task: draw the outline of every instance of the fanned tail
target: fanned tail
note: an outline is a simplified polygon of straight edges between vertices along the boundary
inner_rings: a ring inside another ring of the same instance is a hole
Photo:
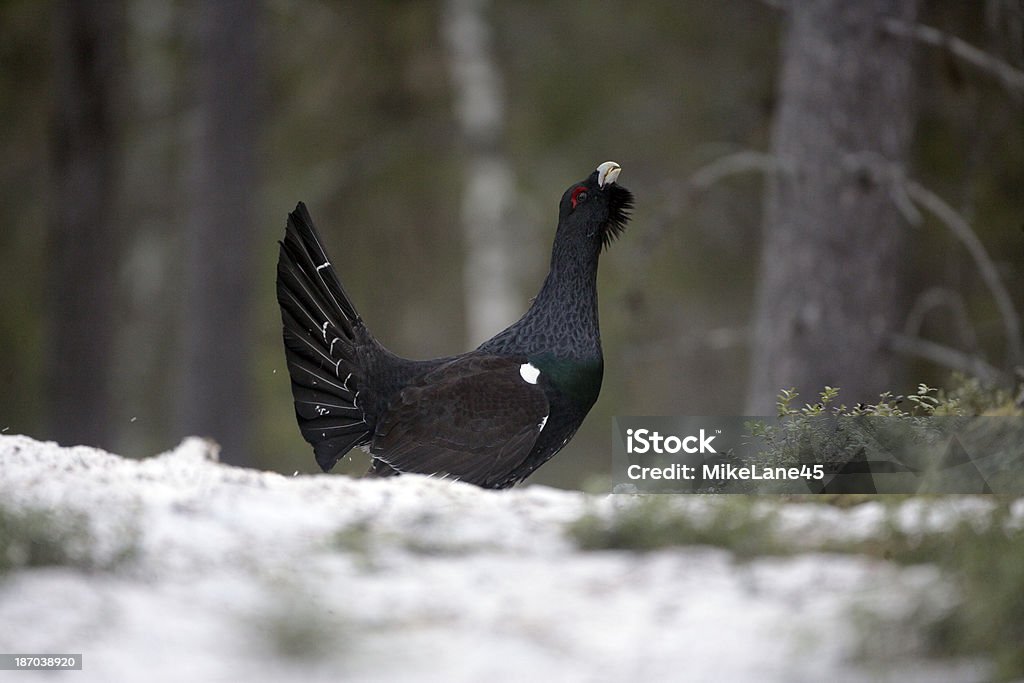
[[[369,441],[371,433],[358,402],[360,389],[365,381],[355,351],[354,328],[363,324],[339,281],[312,220],[304,204],[300,202],[288,218],[285,239],[281,242],[277,273],[277,297],[281,308],[287,364],[290,376],[297,420],[303,437],[313,446],[317,463],[327,472],[353,447]]]

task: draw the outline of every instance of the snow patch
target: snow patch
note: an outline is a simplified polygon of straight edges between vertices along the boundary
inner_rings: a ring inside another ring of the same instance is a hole
[[[690,546],[647,553],[579,551],[565,534],[565,526],[587,512],[605,515],[634,500],[627,496],[596,496],[533,485],[496,493],[461,483],[418,476],[361,480],[329,475],[287,476],[219,464],[216,444],[194,437],[158,457],[135,461],[88,447],[66,448],[20,436],[0,436],[0,500],[5,507],[71,509],[86,514],[96,544],[117,544],[128,526],[137,530],[137,551],[131,560],[107,572],[53,566],[11,571],[0,584],[0,652],[82,652],[85,664],[76,681],[135,680],[359,681],[676,680],[683,671],[687,680],[821,680],[872,681],[886,672],[858,666],[854,607],[867,599],[899,610],[910,604],[909,595],[934,588],[937,579],[929,567],[905,568],[866,558],[819,554],[736,563],[726,551]],[[780,523],[787,534],[870,534],[884,526],[883,511],[870,504],[846,511],[822,505],[787,506]],[[978,680],[977,669],[901,660],[890,681]],[[708,513],[709,497],[691,496],[672,501],[695,516]],[[941,513],[921,523],[942,524]]]

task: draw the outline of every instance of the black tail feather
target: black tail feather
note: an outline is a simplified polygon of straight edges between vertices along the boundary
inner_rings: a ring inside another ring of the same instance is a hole
[[[320,237],[304,204],[299,202],[295,210],[288,216],[288,227],[284,246],[288,247],[291,240],[295,247],[293,255],[307,273],[310,281],[327,293],[329,299],[348,321],[357,323],[360,319],[338,279],[328,256],[322,245]]]
[[[287,364],[291,379],[296,415],[303,437],[313,446],[317,462],[326,472],[352,447],[368,442],[372,432],[356,402],[364,379],[355,354],[354,326],[361,325],[361,320],[339,281],[305,205],[300,202],[288,218],[285,237],[281,244],[277,273],[277,296],[281,309]]]

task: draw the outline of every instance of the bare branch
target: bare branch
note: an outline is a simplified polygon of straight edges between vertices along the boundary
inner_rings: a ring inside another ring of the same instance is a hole
[[[894,192],[903,192],[910,199],[944,223],[964,246],[974,261],[982,278],[993,297],[1002,318],[1007,340],[1007,352],[1009,364],[1014,365],[1021,363],[1024,353],[1022,345],[1020,317],[1015,309],[1011,296],[1002,282],[995,264],[977,235],[966,220],[940,197],[917,182],[906,177],[903,169],[874,154],[849,154],[843,161],[845,167],[852,171],[857,170],[868,171],[877,182],[887,183],[896,188]]]
[[[781,169],[781,165],[779,161],[774,155],[750,150],[746,150],[719,157],[698,169],[688,177],[687,183],[690,187],[697,190],[705,190],[712,185],[729,176],[747,172],[755,171],[763,173],[773,173]]]
[[[977,335],[969,319],[968,309],[963,297],[960,293],[948,288],[940,287],[931,287],[920,294],[916,299],[908,315],[904,327],[904,331],[907,336],[919,336],[925,319],[928,313],[937,308],[943,307],[948,309],[954,318],[956,328],[962,345],[974,352],[978,347]]]
[[[1015,309],[1011,296],[1002,282],[996,267],[984,246],[965,219],[941,198],[917,182],[907,179],[905,183],[907,194],[920,205],[934,215],[949,228],[965,247],[973,259],[993,297],[1001,314],[1007,338],[1007,350],[1011,366],[1019,364],[1024,356],[1021,334],[1021,320]]]
[[[875,154],[850,154],[841,161],[847,171],[867,171],[875,181],[889,185],[890,196],[897,208],[912,225],[920,224],[922,218],[917,206],[926,210],[944,223],[964,246],[976,265],[1000,312],[1007,341],[1007,355],[1010,366],[1024,362],[1021,319],[990,255],[966,219],[941,198],[918,182],[907,178],[904,169]],[[717,158],[693,172],[686,181],[686,187],[700,191],[730,176],[752,171],[769,174],[790,169],[774,155],[748,150],[744,150]],[[979,358],[977,363],[1000,373]],[[945,347],[940,347],[969,358],[973,357]],[[965,369],[964,362],[960,362],[957,369]],[[904,340],[916,338],[901,336]]]
[[[931,213],[949,228],[966,249],[974,261],[987,287],[993,296],[1003,322],[1007,341],[1007,354],[1010,365],[1020,364],[1024,359],[1021,319],[990,255],[966,219],[940,197],[919,183],[906,177],[904,170],[875,154],[852,154],[843,159],[843,166],[851,171],[868,171],[875,179],[888,185],[891,198],[897,208],[912,225],[920,224],[922,218],[915,204]],[[729,176],[752,171],[768,174],[788,170],[786,164],[773,155],[749,150],[744,150],[717,158],[695,171],[687,180],[688,188],[701,191]]]
[[[749,172],[756,172],[768,175],[779,171],[784,167],[774,155],[752,150],[743,150],[715,158],[686,177],[668,179],[660,184],[659,191],[662,195],[660,213],[656,214],[648,228],[639,251],[647,259],[656,252],[656,247],[667,233],[676,225],[675,221],[693,202],[696,194],[703,192],[718,182],[731,176]],[[637,272],[642,272],[644,268],[636,268]]]
[[[891,35],[911,38],[920,42],[942,48],[963,61],[994,77],[1015,97],[1020,97],[1024,92],[1024,72],[963,40],[933,27],[919,24],[911,24],[891,18],[884,21],[884,30]]]
[[[924,359],[950,369],[976,377],[988,384],[1008,385],[1011,377],[978,357],[926,339],[898,334],[893,334],[890,338],[890,348],[896,353]]]

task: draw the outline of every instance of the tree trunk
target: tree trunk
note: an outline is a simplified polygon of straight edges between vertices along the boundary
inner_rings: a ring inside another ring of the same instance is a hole
[[[513,270],[511,212],[515,192],[513,172],[500,147],[504,126],[505,110],[502,81],[493,55],[491,33],[485,14],[488,4],[487,0],[446,0],[442,28],[446,44],[449,69],[456,96],[456,115],[467,156],[464,171],[465,181],[461,217],[466,248],[464,283],[468,341],[470,346],[475,346],[497,333],[521,314],[523,307],[516,290]]]
[[[251,293],[254,289],[253,250],[256,233],[253,207],[256,190],[256,154],[258,143],[259,55],[256,4],[235,0],[196,3],[197,55],[196,131],[191,149],[190,213],[187,220],[184,288],[184,361],[180,413],[182,431],[212,437],[222,446],[222,460],[236,464],[251,464],[249,448],[253,427],[251,368]]]
[[[51,244],[53,257],[52,267],[48,399],[52,437],[64,444],[80,443],[112,449],[114,436],[111,381],[117,328],[117,278],[121,240],[114,206],[120,157],[117,136],[117,113],[123,67],[124,13],[119,2],[60,2],[55,11],[55,107],[53,161],[54,190]]]
[[[886,17],[913,23],[916,17],[916,0],[812,0],[791,3],[783,46],[779,103],[774,124],[772,146],[779,168],[767,182],[761,267],[755,311],[755,331],[748,413],[772,414],[775,395],[783,388],[794,387],[809,399],[825,385],[841,387],[846,402],[867,401],[895,385],[898,365],[889,348],[889,336],[899,325],[903,302],[901,278],[909,256],[901,217],[885,184],[877,184],[854,160],[868,158],[904,167],[912,129],[913,91],[910,41],[885,34],[882,27]]]

